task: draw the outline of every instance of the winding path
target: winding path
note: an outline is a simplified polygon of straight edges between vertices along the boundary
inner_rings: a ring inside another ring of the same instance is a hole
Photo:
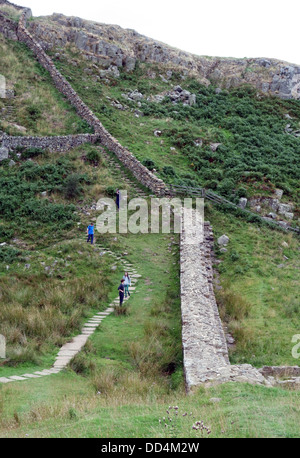
[[[65,344],[59,351],[53,366],[52,368],[34,372],[32,373],[27,373],[20,376],[14,375],[6,377],[0,377],[0,383],[4,384],[17,381],[22,381],[41,377],[59,373],[61,371],[68,365],[74,356],[82,350],[90,335],[92,335],[106,317],[110,315],[119,304],[119,296],[109,304],[106,310],[99,312],[89,319],[83,326],[80,334],[73,338],[71,342]],[[97,249],[100,249],[103,254],[107,254],[114,258],[114,260],[119,261],[123,270],[128,272],[131,278],[131,286],[129,290],[131,293],[135,291],[137,281],[141,276],[133,266],[132,264],[122,257],[117,255],[111,251],[97,244]],[[123,300],[128,301],[131,296]]]

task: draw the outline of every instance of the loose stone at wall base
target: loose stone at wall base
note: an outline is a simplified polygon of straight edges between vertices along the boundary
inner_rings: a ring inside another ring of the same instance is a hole
[[[2,161],[6,159],[8,159],[9,149],[3,146],[1,147],[0,148],[0,161]]]

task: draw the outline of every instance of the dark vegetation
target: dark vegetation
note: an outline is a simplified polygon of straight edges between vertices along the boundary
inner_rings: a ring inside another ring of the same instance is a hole
[[[75,173],[72,161],[66,157],[62,157],[48,163],[47,160],[40,164],[31,160],[21,160],[18,167],[10,167],[6,164],[2,164],[0,178],[0,210],[2,221],[0,232],[5,240],[10,239],[15,230],[20,235],[31,225],[48,224],[48,230],[64,230],[72,227],[76,218],[75,212],[76,207],[73,203],[55,202],[50,194],[56,193],[69,199],[78,196],[82,190],[81,183],[88,182],[89,178],[85,174]],[[23,152],[21,157],[31,157],[41,154],[41,150],[28,150]]]
[[[167,96],[163,104],[143,102],[142,109],[145,115],[163,118],[170,116],[180,122],[163,132],[163,136],[170,138],[174,146],[180,150],[182,154],[189,158],[191,169],[197,172],[191,184],[199,182],[204,186],[218,191],[222,195],[229,197],[234,193],[239,197],[256,192],[273,191],[276,186],[283,189],[286,195],[295,196],[299,186],[300,173],[299,166],[300,142],[298,138],[285,132],[287,121],[283,114],[288,114],[294,118],[288,122],[295,129],[299,128],[300,110],[300,101],[283,101],[273,97],[266,97],[259,94],[253,87],[242,87],[216,94],[214,86],[206,87],[195,82],[189,85],[187,89],[197,94],[197,101],[195,106],[189,107],[179,104],[175,107]],[[189,123],[199,126],[203,131],[203,143],[201,147],[195,145],[195,137]],[[214,153],[210,146],[210,142],[221,143]],[[173,175],[168,170],[166,174]]]
[[[167,83],[162,82],[161,78],[149,79],[148,74],[149,64],[138,63],[134,72],[129,74],[123,70],[119,79],[110,78],[110,83],[95,81],[96,70],[91,68],[95,75],[86,75],[82,79],[82,70],[86,65],[74,50],[67,50],[77,64],[75,68],[64,59],[54,62],[71,83],[86,103],[91,107],[107,129],[126,146],[151,170],[155,169],[164,180],[170,183],[191,186],[203,186],[237,202],[237,198],[271,194],[275,188],[283,189],[285,197],[290,198],[296,203],[299,198],[300,171],[299,167],[300,139],[284,131],[288,123],[292,130],[298,130],[300,121],[300,102],[296,100],[282,100],[276,97],[267,96],[250,86],[243,86],[227,90],[217,91],[213,84],[208,87],[191,78],[182,81],[179,73],[174,71],[171,80]],[[162,103],[152,102],[146,97],[168,91],[178,84],[196,95],[196,105],[187,107],[181,103],[174,105],[167,95]],[[121,94],[138,89],[144,96],[139,109],[145,116],[137,120],[133,114],[137,107],[135,102],[123,98]],[[164,146],[159,146],[149,139],[149,126],[156,126],[162,133],[159,140]],[[127,110],[123,112],[112,107],[106,99],[106,95],[125,103]],[[174,148],[181,158],[180,166],[176,161],[170,161],[170,146]],[[214,152],[211,147],[210,143],[221,143]],[[150,69],[158,74],[163,71],[152,65]],[[165,167],[160,164],[162,156],[166,159]],[[88,82],[89,91],[84,90]],[[149,148],[145,147],[148,142]]]

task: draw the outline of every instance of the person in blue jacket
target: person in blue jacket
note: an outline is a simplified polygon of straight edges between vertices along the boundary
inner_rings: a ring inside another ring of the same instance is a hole
[[[119,189],[117,189],[116,194],[116,204],[119,211],[120,205],[120,193]]]
[[[92,245],[93,244],[94,238],[94,226],[92,222],[87,228],[87,233],[88,237],[87,240],[87,244],[90,240]]]

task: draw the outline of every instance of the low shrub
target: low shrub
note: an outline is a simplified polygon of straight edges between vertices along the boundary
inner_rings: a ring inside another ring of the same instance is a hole
[[[0,263],[5,263],[9,264],[14,262],[20,256],[21,252],[18,250],[12,247],[8,246],[3,246],[1,247],[0,248]]]
[[[98,164],[100,162],[101,158],[101,157],[98,151],[94,149],[92,149],[87,153],[86,158],[87,161],[92,164]]]
[[[39,156],[40,155],[44,154],[44,150],[41,148],[35,148],[31,147],[33,148],[28,148],[22,151],[22,159],[27,159]]]
[[[70,368],[76,373],[82,375],[88,375],[94,372],[95,370],[95,364],[91,361],[82,353],[78,353],[70,362]]]
[[[176,176],[176,172],[174,170],[172,166],[164,166],[162,170],[162,173],[167,176],[171,177],[175,177]]]
[[[116,190],[113,186],[109,186],[105,188],[105,192],[106,196],[113,198],[116,197]]]
[[[66,179],[62,189],[63,189],[63,194],[64,194],[66,198],[74,198],[78,196],[79,196],[82,191],[81,180],[82,178],[80,174],[75,173],[73,174],[68,176]]]
[[[129,312],[129,310],[127,306],[123,305],[121,306],[119,306],[115,307],[114,312],[115,315],[118,316],[127,316]]]
[[[146,160],[143,160],[142,164],[146,167],[151,171],[154,169],[158,170],[158,169],[154,161],[148,158],[144,159]]]

